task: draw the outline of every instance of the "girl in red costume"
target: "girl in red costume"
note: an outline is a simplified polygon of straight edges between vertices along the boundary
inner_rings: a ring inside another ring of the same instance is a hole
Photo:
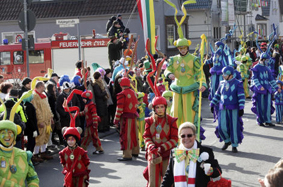
[[[164,59],[159,63],[157,69],[156,67],[154,59],[148,50],[148,53],[151,58],[153,68],[152,72],[148,74],[147,79],[148,82],[154,92],[155,96],[152,102],[153,110],[153,115],[150,117],[145,119],[146,122],[145,127],[144,139],[146,147],[146,158],[148,161],[148,165],[144,172],[144,176],[148,181],[147,187],[159,187],[162,179],[164,175],[167,168],[171,149],[175,147],[177,143],[178,139],[178,130],[176,122],[177,118],[173,118],[166,113],[167,102],[165,98],[161,96],[156,84],[159,76]],[[157,71],[155,79],[155,83],[154,86],[150,78]]]
[[[67,105],[67,101],[65,100],[63,105],[64,105],[65,110],[70,112],[75,110],[77,111],[74,117],[70,114],[71,118],[71,122],[70,127],[66,128],[65,126],[62,130],[63,132],[63,136],[66,141],[68,146],[61,151],[59,152],[60,162],[61,163],[63,167],[63,171],[61,172],[65,175],[64,182],[64,187],[87,187],[89,183],[89,175],[90,171],[88,168],[88,166],[90,162],[86,151],[82,148],[77,145],[77,143],[80,139],[80,134],[83,130],[79,127],[75,128],[75,119],[79,112],[79,108],[77,107],[72,107],[68,108]]]

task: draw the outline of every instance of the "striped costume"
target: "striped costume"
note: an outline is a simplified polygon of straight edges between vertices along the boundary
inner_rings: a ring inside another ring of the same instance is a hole
[[[242,117],[238,116],[239,110],[244,110],[245,102],[245,98],[243,86],[242,82],[235,78],[231,78],[233,79],[221,81],[219,87],[216,92],[211,102],[211,107],[219,106],[218,117],[218,125],[215,132],[218,138],[226,143],[230,143],[231,141],[233,147],[237,147],[240,142],[241,144],[243,137],[243,124]]]
[[[138,102],[137,97],[135,92],[129,88],[126,88],[118,94],[117,95],[117,107],[115,116],[114,120],[114,124],[116,125],[120,124],[120,138],[121,150],[123,150],[123,158],[132,158],[132,154],[133,155],[137,156],[139,154],[138,135],[137,119],[138,115],[137,112]]]
[[[260,63],[258,63],[255,67],[251,69],[253,74],[252,77],[251,85],[251,89],[254,93],[252,97],[253,105],[251,110],[257,115],[257,121],[259,125],[263,123],[271,123],[271,116],[274,112],[274,108],[272,105],[272,94],[275,93],[278,88],[278,87],[272,75],[272,73],[270,69],[266,66]],[[260,90],[263,86],[264,90]]]
[[[248,69],[246,65],[242,63],[238,65],[237,69],[241,74],[242,79],[243,83],[244,90],[245,96],[245,97],[249,97],[249,93],[248,82],[249,75],[248,74]]]
[[[144,173],[145,177],[148,181],[148,187],[159,187],[162,179],[164,175],[167,168],[171,149],[177,146],[178,138],[178,129],[176,124],[177,118],[174,118],[166,114],[166,117],[157,117],[157,115],[145,119],[146,123],[145,128],[144,138],[146,146],[147,151],[146,156],[147,161],[148,159],[148,166]],[[153,164],[151,161],[152,156],[151,154],[151,150],[160,148],[160,146],[161,151],[160,155],[162,156],[162,162],[158,164]]]
[[[91,100],[88,101],[90,102],[86,104],[85,107],[84,111],[80,112],[80,116],[85,116],[86,122],[86,127],[84,132],[84,136],[82,140],[81,147],[86,151],[89,144],[91,141],[92,139],[93,145],[97,151],[99,151],[103,150],[101,146],[101,142],[98,135],[98,131],[97,129],[99,120],[99,116],[97,115],[96,106]]]

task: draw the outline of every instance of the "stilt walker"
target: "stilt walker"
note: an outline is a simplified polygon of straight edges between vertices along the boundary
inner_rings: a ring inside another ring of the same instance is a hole
[[[205,76],[201,74],[201,64],[199,58],[193,55],[188,52],[188,48],[192,42],[184,38],[181,25],[185,19],[187,14],[186,10],[184,6],[191,3],[196,3],[196,1],[185,1],[182,6],[182,10],[184,15],[179,23],[177,20],[177,11],[176,7],[171,1],[166,0],[164,1],[175,9],[175,19],[178,29],[179,39],[173,43],[179,50],[180,54],[169,58],[168,66],[165,71],[166,77],[172,79],[170,80],[175,80],[170,87],[173,92],[173,102],[171,110],[171,115],[178,118],[177,125],[179,125],[186,121],[191,122],[197,126],[198,119],[199,91],[202,92],[206,90],[206,85]],[[202,78],[202,84],[200,89],[200,81]],[[204,131],[201,127],[201,135]]]

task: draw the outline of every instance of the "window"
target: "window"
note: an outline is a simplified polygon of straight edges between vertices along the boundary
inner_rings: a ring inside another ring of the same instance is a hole
[[[257,27],[257,29],[259,33],[259,38],[263,38],[266,37],[267,33],[267,25],[265,24],[258,24]]]
[[[18,65],[19,64],[23,64],[24,62],[24,52],[22,51],[15,51],[14,54],[14,64]]]
[[[219,40],[221,37],[221,27],[214,27],[213,33],[214,35],[214,39]]]
[[[10,65],[10,52],[0,52],[0,65]]]
[[[29,63],[31,64],[44,63],[44,51],[42,50],[31,50],[33,51],[29,51]]]
[[[171,24],[168,24],[167,27],[167,44],[168,48],[173,48],[174,46],[174,42],[176,38],[175,31],[175,25]]]

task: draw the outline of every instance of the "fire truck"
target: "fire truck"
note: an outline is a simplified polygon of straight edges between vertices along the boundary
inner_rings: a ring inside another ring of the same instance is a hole
[[[43,76],[47,73],[47,69],[50,68],[59,75],[69,75],[71,78],[74,74],[75,70],[75,64],[79,59],[78,40],[72,40],[70,39],[64,40],[64,37],[56,37],[54,41],[38,43],[34,43],[34,50],[29,50],[29,63],[30,77],[33,78],[36,76]],[[22,51],[22,43],[15,43],[13,44],[0,45],[0,74],[4,75],[5,79],[21,79],[27,76],[27,72],[26,51]],[[82,59],[87,62],[87,66],[91,66],[92,63],[98,63],[101,67],[105,68],[109,68],[108,57],[108,53],[107,44],[109,40],[108,38],[99,38],[95,39],[81,39],[81,53]]]

